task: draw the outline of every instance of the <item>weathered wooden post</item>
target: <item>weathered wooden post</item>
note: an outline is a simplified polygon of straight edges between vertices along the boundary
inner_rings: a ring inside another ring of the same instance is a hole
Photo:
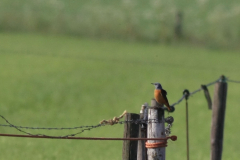
[[[137,160],[137,153],[138,141],[134,141],[127,140],[123,141],[122,158],[122,160]],[[124,126],[124,138],[138,138],[139,125],[138,123],[126,122]],[[139,120],[139,114],[129,113],[127,113],[125,117],[125,121],[131,121]]]
[[[137,160],[147,160],[147,151],[145,145],[145,141],[143,140],[139,140],[138,143]],[[146,138],[147,136],[147,123],[142,123],[144,124],[139,125],[139,138]],[[144,121],[147,121],[148,107],[147,109],[148,105],[146,102],[142,107],[140,113],[140,119]]]
[[[223,141],[224,126],[225,110],[226,106],[227,88],[227,84],[224,76],[221,76],[220,81],[215,84],[215,88],[213,104],[212,111],[212,117],[211,136],[211,160],[221,160],[222,155]]]
[[[161,108],[164,106],[160,106],[155,100],[156,99],[152,99],[151,104],[151,108],[149,108],[148,113],[148,123],[147,138],[164,138],[166,137],[165,132],[165,127],[164,122],[165,124],[164,114],[164,110]],[[148,153],[148,160],[165,160],[165,147],[160,147],[156,145],[156,146],[148,148],[147,155]],[[153,144],[153,145],[158,143],[161,142],[166,142],[163,140],[148,140],[148,143]]]

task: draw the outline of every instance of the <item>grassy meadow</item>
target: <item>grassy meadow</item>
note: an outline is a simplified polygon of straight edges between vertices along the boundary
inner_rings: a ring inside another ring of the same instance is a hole
[[[154,88],[150,83],[159,81],[168,92],[168,99],[171,104],[177,101],[182,95],[184,89],[194,90],[199,88],[201,84],[206,84],[217,79],[223,74],[231,79],[240,80],[239,69],[239,53],[235,51],[212,50],[183,45],[160,45],[135,42],[127,43],[120,40],[104,40],[37,34],[9,33],[0,33],[0,114],[7,118],[10,122],[16,125],[39,127],[73,127],[85,125],[95,125],[104,119],[109,119],[120,114],[125,110],[134,113],[138,113],[142,104],[151,100]],[[0,137],[1,159],[7,159],[62,160],[68,159],[75,160],[79,159],[88,160],[120,160],[122,151],[122,141],[95,141],[73,140],[32,139]],[[202,91],[189,98],[190,142],[190,158],[196,160],[208,160],[210,156],[210,139],[211,111],[207,109],[207,104]],[[240,84],[229,83],[225,124],[223,158],[225,160],[237,160],[239,156],[238,148],[239,128],[236,123],[240,110],[238,106],[239,102]],[[175,160],[186,158],[185,135],[185,109],[184,102],[176,106],[176,112],[169,114],[175,118],[172,134],[178,136],[178,141],[170,142],[167,148],[167,159]],[[113,126],[106,126],[82,133],[77,136],[102,137],[123,137],[123,124]],[[50,131],[46,130],[24,130],[33,134],[64,135],[78,132],[79,130]],[[23,134],[12,128],[0,127],[0,133]],[[208,88],[213,98],[214,85]],[[0,124],[6,124],[4,120],[0,119]]]
[[[133,41],[144,41],[166,43],[174,43],[176,39],[174,35],[174,30],[176,23],[176,16],[178,12],[182,12],[183,18],[182,26],[183,32],[183,40],[188,42],[206,45],[210,47],[234,47],[239,46],[240,40],[240,23],[239,19],[240,13],[240,2],[237,0],[230,0],[226,1],[222,0],[215,1],[207,0],[195,0],[191,1],[187,0],[152,0],[148,1],[140,0],[84,0],[78,1],[56,0],[2,0],[0,7],[0,31],[10,31],[39,32],[74,35],[89,37],[115,38]]]

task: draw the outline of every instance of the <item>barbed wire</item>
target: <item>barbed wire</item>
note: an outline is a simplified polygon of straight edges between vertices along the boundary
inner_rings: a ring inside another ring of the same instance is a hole
[[[171,105],[173,107],[178,104],[184,99],[186,95],[184,94],[179,100]],[[207,87],[212,85],[216,83],[221,81],[223,79],[221,78],[217,79],[217,80],[212,82],[205,85]],[[200,91],[204,89],[202,87],[190,93],[189,96],[191,96]],[[240,81],[233,80],[226,78],[225,77],[225,81],[231,82],[234,83],[240,83]]]
[[[23,129],[38,130],[71,130],[85,128],[92,128],[93,126],[94,125],[84,126],[73,127],[69,128],[70,127],[63,128],[65,127],[55,128],[57,127],[53,128],[49,127],[50,128],[44,127],[33,127],[21,126],[17,126],[10,124],[8,125],[4,124],[0,124],[0,127],[10,127]],[[151,119],[147,120],[132,120],[120,121],[116,123],[113,124],[116,124],[133,123],[137,124],[150,123],[157,123],[159,122],[155,119]],[[9,123],[1,114],[0,117],[7,121],[7,123]],[[99,124],[97,125],[105,126],[108,124]],[[96,124],[95,126],[97,126]]]
[[[181,102],[186,96],[185,93],[179,100],[171,105],[173,107]],[[218,79],[205,85],[206,87],[207,85],[207,87],[212,85],[220,81],[221,78]],[[189,96],[191,96],[200,91],[204,89],[202,87],[190,93]]]
[[[94,129],[92,128],[97,128],[103,126],[105,126],[105,124],[100,124],[89,126],[83,126],[68,128],[49,128],[41,127],[43,128],[39,127],[28,127],[20,126],[16,126],[9,122],[4,116],[0,115],[1,118],[5,120],[6,123],[8,123],[8,125],[0,124],[0,126],[7,127],[12,127],[23,133],[28,134],[26,135],[37,136],[48,136],[50,135],[40,134],[33,134],[29,132],[27,132],[21,129],[34,129],[41,130],[39,129],[44,130],[42,129],[47,130],[58,130],[75,129],[80,129],[81,127],[82,131],[81,129],[80,131],[73,134],[69,134],[62,136],[56,136],[59,137],[64,137],[75,136],[79,134],[85,132],[83,131]]]
[[[19,131],[28,135],[33,135],[20,129],[14,125],[9,122],[6,118],[1,115],[0,116],[0,117],[6,121],[7,124],[8,122],[9,126],[13,127]]]
[[[37,127],[30,127],[20,126],[16,126],[9,122],[4,116],[0,115],[1,118],[5,120],[6,123],[8,123],[8,125],[4,124],[0,124],[1,127],[12,127],[16,129],[20,132],[24,133],[28,135],[35,136],[41,136],[54,137],[49,135],[43,134],[33,134],[29,132],[24,131],[23,129],[40,130],[74,130],[81,129],[80,131],[72,134],[68,134],[63,136],[53,136],[56,137],[73,137],[84,132],[85,131],[104,126],[105,126],[109,125],[105,123],[101,124],[85,126],[80,126],[76,127],[66,128],[60,127],[62,128],[55,128]],[[159,123],[157,119],[153,119],[143,120],[139,119],[137,120],[128,120],[115,122],[114,124],[134,123],[136,124],[151,123]]]
[[[0,124],[0,126],[5,127],[11,127],[15,128],[15,127],[23,129],[29,129],[44,130],[71,130],[85,128],[90,128],[93,126],[83,126],[73,127],[69,127],[63,128],[65,127],[55,128],[57,127],[53,128],[55,127],[52,128],[48,127],[50,128],[44,127],[33,127],[19,126],[8,125],[4,124]],[[1,114],[0,117],[2,117]]]

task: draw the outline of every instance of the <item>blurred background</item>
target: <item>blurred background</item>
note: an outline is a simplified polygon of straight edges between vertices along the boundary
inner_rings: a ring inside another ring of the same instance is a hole
[[[175,0],[166,1],[162,0],[151,0],[147,1],[141,0],[107,0],[103,1],[95,0],[68,1],[64,0],[9,0],[2,0],[0,8],[1,12],[0,21],[0,31],[38,32],[90,37],[107,38],[112,38],[128,40],[152,42],[161,42],[171,43],[180,38],[182,40],[197,44],[203,44],[213,46],[235,46],[239,44],[240,38],[240,33],[239,28],[240,22],[239,18],[240,10],[239,2],[235,0],[231,0],[227,2],[222,0],[196,0],[192,1],[184,0],[179,1]]]
[[[149,103],[153,97],[153,89],[152,82],[160,82],[168,94],[168,99],[171,105],[181,98],[183,89],[196,90],[203,84],[207,84],[216,80],[222,75],[233,80],[240,80],[239,70],[240,66],[239,48],[240,40],[240,2],[236,0],[225,1],[221,0],[148,0],[77,0],[73,1],[61,0],[1,0],[0,5],[0,115],[4,116],[10,123],[18,126],[41,127],[75,127],[89,125],[97,125],[102,119],[108,119],[121,115],[124,110],[133,113],[139,113],[142,104]],[[122,155],[122,142],[116,141],[95,141],[35,139],[0,137],[1,159],[8,159],[63,160],[67,159],[108,160],[120,160]],[[196,160],[210,160],[210,133],[212,111],[208,109],[207,103],[202,91],[189,98],[189,123],[190,145],[190,158]],[[238,139],[240,130],[236,121],[239,116],[239,83],[228,83],[228,87],[224,137],[223,160],[239,160]],[[171,134],[178,136],[178,141],[170,142],[166,150],[168,159],[186,159],[185,106],[185,101],[176,106],[175,112],[167,114],[175,118]],[[118,125],[101,127],[75,135],[86,137],[123,137],[123,125]],[[22,130],[32,134],[41,134],[59,136],[77,133],[82,129],[64,130],[31,130],[26,128]],[[7,124],[4,119],[0,119],[0,133],[15,134],[24,134],[13,128],[2,126]],[[214,84],[208,88],[212,99],[214,91]]]

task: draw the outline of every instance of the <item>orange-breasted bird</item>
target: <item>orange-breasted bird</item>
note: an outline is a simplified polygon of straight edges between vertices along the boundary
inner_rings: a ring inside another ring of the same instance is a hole
[[[171,110],[167,97],[166,98],[167,93],[162,87],[160,83],[150,83],[153,84],[155,86],[154,95],[155,100],[160,104],[164,104],[168,109],[168,111],[172,111]]]

